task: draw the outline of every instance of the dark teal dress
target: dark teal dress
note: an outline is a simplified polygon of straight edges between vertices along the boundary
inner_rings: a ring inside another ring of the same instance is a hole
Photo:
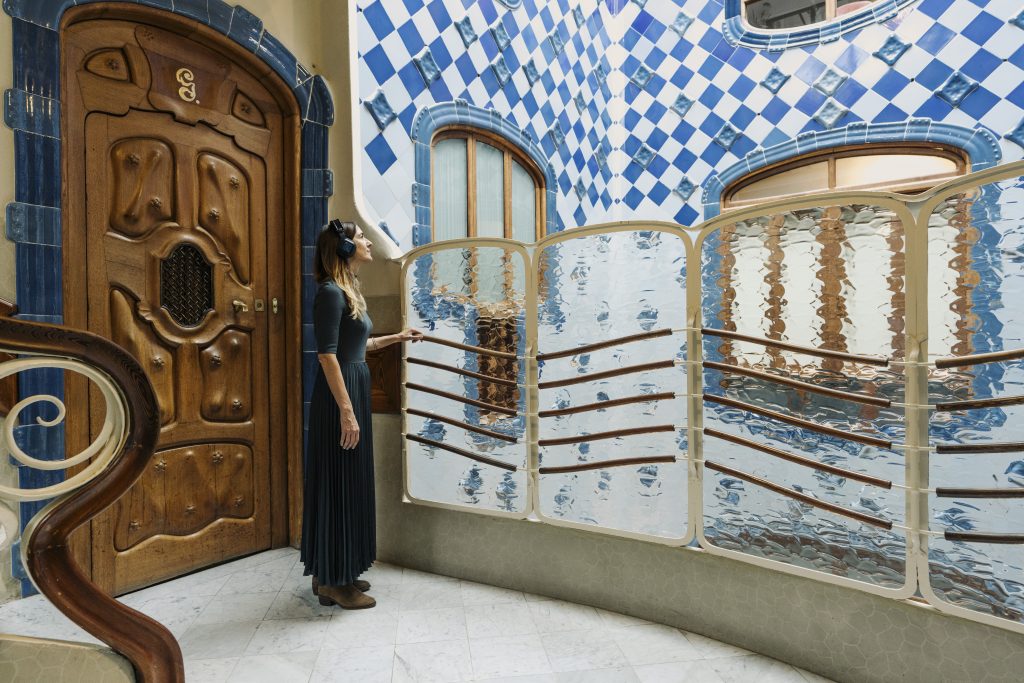
[[[351,583],[373,563],[376,554],[375,522],[374,469],[372,446],[370,376],[365,360],[365,351],[372,324],[366,313],[359,319],[352,319],[346,296],[335,282],[319,283],[313,306],[314,328],[318,354],[336,353],[360,431],[359,441],[355,449],[343,450],[340,445],[340,412],[322,369],[318,367],[309,410],[304,482],[304,503],[301,548],[301,557],[306,575],[313,574],[322,585],[337,586]]]

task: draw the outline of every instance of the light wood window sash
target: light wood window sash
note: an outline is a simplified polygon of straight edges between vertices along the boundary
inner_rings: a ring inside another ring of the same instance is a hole
[[[533,160],[509,142],[497,135],[481,130],[462,126],[446,128],[437,133],[432,140],[432,147],[443,140],[456,138],[465,139],[467,143],[467,225],[468,237],[477,237],[477,225],[476,147],[478,142],[482,142],[499,150],[503,155],[503,236],[512,239],[512,162],[517,162],[531,177],[534,183],[534,207],[535,241],[545,235],[546,200],[544,176]],[[433,214],[436,203],[434,196],[434,189],[437,185],[432,153],[431,158],[431,230],[433,239],[435,219]]]

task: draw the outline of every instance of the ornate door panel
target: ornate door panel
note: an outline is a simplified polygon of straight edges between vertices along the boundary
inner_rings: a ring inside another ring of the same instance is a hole
[[[271,546],[271,452],[276,438],[270,433],[271,321],[263,303],[274,296],[271,283],[283,269],[282,249],[268,248],[268,221],[283,222],[282,180],[282,114],[268,90],[228,59],[182,36],[133,22],[98,20],[75,25],[66,30],[67,57],[79,65],[72,72],[83,112],[82,207],[89,328],[116,341],[138,357],[155,387],[160,407],[161,435],[153,465],[140,481],[92,526],[93,578],[118,593]]]

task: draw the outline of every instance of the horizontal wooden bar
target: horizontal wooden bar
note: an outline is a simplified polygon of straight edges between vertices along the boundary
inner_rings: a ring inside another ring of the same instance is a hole
[[[1024,534],[1012,534],[993,532],[959,532],[945,531],[944,536],[945,540],[981,543],[1002,544],[1024,544]]]
[[[705,461],[704,466],[709,469],[732,476],[783,495],[803,502],[814,507],[828,511],[888,530],[892,530],[893,522],[842,507],[828,502],[822,501],[804,493],[790,489],[760,477],[737,470],[730,467],[709,461]]]
[[[630,343],[655,338],[673,335],[673,330],[668,328],[619,337],[600,342],[554,352],[538,354],[537,359],[542,361],[577,355],[588,352],[614,346],[620,344]]]
[[[518,439],[514,437],[495,431],[486,429],[447,417],[426,411],[422,411],[414,408],[405,408],[408,414],[414,415],[438,421],[476,433],[496,439],[512,443],[518,443]]]
[[[1024,404],[1024,395],[1019,396],[1011,396],[995,398],[967,400],[939,403],[935,405],[935,410],[941,412],[948,412],[964,410],[987,408],[1008,406]]]
[[[563,445],[622,437],[650,433],[670,432],[675,431],[674,425],[656,425],[658,426],[630,428],[570,437],[547,439],[542,439],[538,441],[538,446],[546,446]]]
[[[1019,359],[1024,358],[1024,348],[1011,350],[962,356],[954,358],[940,359],[935,362],[935,367],[939,369],[943,369],[985,364]]]
[[[429,335],[424,335],[420,338],[425,341],[454,348],[479,354],[488,355],[501,358],[514,359],[518,357],[515,353],[505,352],[482,347],[463,344],[447,340],[442,338]]]
[[[538,383],[538,388],[543,389],[561,387],[585,382],[596,381],[622,375],[667,368],[675,367],[675,361],[671,360],[661,361],[624,367],[613,370],[586,374],[571,378]]]
[[[631,404],[674,399],[677,395],[673,392],[665,392],[661,393],[626,397],[565,408],[542,411],[538,413],[539,418],[555,417],[578,413]]]
[[[886,408],[891,406],[891,401],[888,399],[823,387],[815,384],[756,370],[710,361],[704,361],[703,366],[708,369],[713,369],[723,372],[737,374],[782,384],[799,390],[803,390],[839,399]]]
[[[481,455],[438,441],[411,434],[405,434],[406,439],[429,446],[441,449],[461,456],[472,460],[513,472],[519,469],[515,466],[496,459]]]
[[[601,461],[590,462],[567,466],[545,467],[539,468],[539,474],[558,474],[633,465],[664,463],[676,463],[676,456],[652,456],[649,457],[625,458]]]
[[[751,448],[775,457],[818,470],[829,472],[846,478],[887,489],[892,489],[892,482],[890,481],[820,462],[806,457],[794,454],[741,437],[708,428],[704,428],[703,433],[708,436],[731,442],[735,444]]]
[[[406,388],[431,394],[452,400],[464,403],[488,410],[512,416],[516,416],[518,414],[516,410],[477,400],[414,383],[405,383]]]
[[[501,385],[514,387],[518,384],[516,381],[495,377],[481,373],[467,370],[454,366],[414,357],[409,357],[405,360],[410,363],[434,368],[455,373],[480,380],[490,382]]]
[[[757,414],[815,432],[885,449],[892,449],[892,442],[888,440],[847,432],[829,427],[823,426],[813,422],[725,397],[704,393],[703,397],[705,401],[716,403],[736,408]]]
[[[816,356],[883,367],[889,367],[889,359],[858,355],[812,347],[807,347],[765,338],[752,336],[730,331],[713,328],[702,328],[702,334],[712,336],[758,344]]]
[[[936,496],[942,498],[967,498],[990,499],[1024,498],[1024,487],[1020,488],[972,488],[936,487],[935,492]]]
[[[970,444],[941,444],[936,446],[936,452],[940,454],[964,454],[991,453],[1024,452],[1024,442],[988,442],[990,443]]]

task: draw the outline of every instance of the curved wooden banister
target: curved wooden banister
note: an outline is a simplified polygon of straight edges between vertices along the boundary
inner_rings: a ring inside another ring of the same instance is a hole
[[[0,347],[12,353],[54,356],[77,361],[102,371],[118,389],[127,409],[126,437],[119,454],[86,485],[52,502],[35,516],[24,534],[24,551],[29,572],[37,588],[68,618],[132,662],[137,680],[149,683],[184,683],[184,667],[180,647],[171,632],[159,622],[114,600],[93,583],[76,564],[68,544],[70,535],[120,498],[143,474],[153,454],[159,431],[159,412],[153,388],[138,362],[124,350],[110,341],[89,333],[57,326],[0,318]]]

